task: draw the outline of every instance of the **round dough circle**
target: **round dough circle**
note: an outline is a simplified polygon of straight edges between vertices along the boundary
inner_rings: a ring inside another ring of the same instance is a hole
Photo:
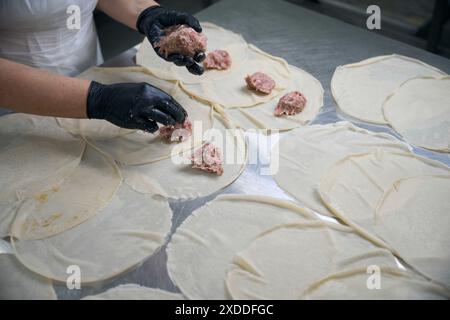
[[[273,176],[279,186],[306,206],[323,215],[332,216],[332,214],[321,201],[318,191],[319,183],[324,172],[337,161],[350,154],[370,151],[379,148],[392,151],[409,151],[408,146],[389,135],[382,133],[374,133],[357,127],[347,122],[340,122],[332,124],[307,126],[299,128],[285,136],[272,150],[272,158],[276,157],[278,151],[279,155],[278,172]]]
[[[380,201],[376,213],[375,232],[385,241],[390,244],[407,263],[426,276],[450,288],[450,238],[450,203],[448,199],[450,188],[450,175],[444,176],[422,176],[399,180],[393,184],[391,189],[386,192]]]
[[[366,268],[373,265],[385,265],[395,267],[396,263],[394,257],[388,250],[377,247],[357,234],[351,229],[335,223],[326,223],[322,221],[314,221],[277,226],[257,236],[245,249],[237,253],[234,258],[234,263],[227,273],[226,284],[231,296],[235,299],[299,299],[303,293],[310,285],[329,274],[337,271],[362,267]]]
[[[385,118],[392,127],[408,142],[418,146],[433,150],[439,151],[450,152],[450,76],[440,78],[422,77],[408,80],[401,85],[392,95],[387,98],[383,105],[383,113]]]
[[[301,208],[290,202],[267,197],[243,195],[222,195],[192,213],[177,229],[167,247],[169,276],[187,298],[192,299],[229,299],[225,286],[225,275],[227,270],[231,265],[234,254],[246,246],[259,233],[281,223],[295,222],[315,218],[314,214],[308,210]]]
[[[84,300],[186,300],[181,294],[167,291],[156,288],[151,288],[142,286],[135,284],[124,284],[107,290],[99,294],[87,296],[81,299]]]
[[[445,73],[434,67],[415,59],[395,54],[391,55],[375,57],[351,64],[340,66],[336,69],[331,82],[331,88],[333,96],[338,106],[344,113],[361,120],[378,124],[387,124],[382,112],[382,105],[385,99],[402,83],[406,80],[414,77],[425,76],[443,76]]]
[[[15,113],[0,117],[0,187],[2,191],[0,195],[0,238],[9,235],[11,225],[18,203],[21,199],[34,193],[44,186],[49,184],[58,185],[65,178],[73,172],[80,162],[86,144],[81,140],[73,137],[58,126],[54,118]]]
[[[81,272],[81,283],[86,283],[108,279],[125,271],[149,257],[163,245],[170,230],[172,213],[167,201],[160,197],[140,194],[123,184],[112,201],[96,216],[73,228],[55,236],[39,240],[16,240],[12,238],[13,249],[18,259],[27,267],[37,273],[52,279],[65,282],[68,276],[66,272],[68,267],[74,265],[79,267]]]

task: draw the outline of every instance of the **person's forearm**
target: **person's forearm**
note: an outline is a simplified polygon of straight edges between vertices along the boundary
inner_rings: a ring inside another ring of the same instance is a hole
[[[0,58],[0,106],[18,112],[28,113],[40,115],[73,118],[86,118],[86,102],[90,81],[62,76],[6,60]]]
[[[139,15],[143,10],[151,6],[158,5],[157,1],[145,0],[98,0],[97,8],[107,14],[107,15],[131,28],[136,29],[136,22]]]

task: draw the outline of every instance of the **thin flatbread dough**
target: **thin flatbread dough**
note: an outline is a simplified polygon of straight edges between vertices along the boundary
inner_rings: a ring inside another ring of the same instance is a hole
[[[28,196],[48,183],[56,185],[60,184],[64,178],[71,174],[79,164],[85,148],[85,142],[72,136],[60,128],[53,118],[16,113],[0,117],[0,187],[2,191],[0,195],[0,238],[9,235],[11,224],[15,215],[18,203],[22,198]]]
[[[81,300],[186,300],[181,294],[167,291],[156,288],[151,288],[142,286],[135,284],[125,284],[109,289],[102,293],[96,295],[86,296]]]
[[[102,212],[81,224],[56,236],[40,240],[12,240],[13,249],[18,259],[29,269],[48,278],[65,282],[68,276],[66,272],[68,267],[74,265],[79,266],[81,273],[81,283],[86,283],[104,280],[115,276],[133,267],[153,254],[163,245],[170,230],[172,213],[167,201],[159,197],[137,193],[125,184],[123,184],[114,198]]]
[[[180,82],[181,87],[189,94],[194,97],[201,100],[220,105],[225,108],[250,107],[269,101],[279,96],[290,84],[292,80],[292,75],[289,66],[286,61],[280,58],[272,56],[251,45],[241,52],[238,59],[246,60],[246,63],[241,64],[239,69],[222,75],[221,77],[193,84],[189,84]],[[245,76],[256,72],[263,72],[272,78],[276,84],[275,88],[267,95],[254,92],[248,88],[245,80]]]
[[[119,169],[112,159],[92,147],[87,147],[79,165],[60,185],[43,185],[42,189],[24,199],[18,207],[16,216],[11,229],[11,234],[15,237],[22,240],[41,239],[53,236],[74,227],[98,214],[113,198],[121,183],[122,179]]]
[[[289,66],[292,75],[292,79],[289,87],[282,92],[280,96],[293,91],[299,91],[306,97],[307,102],[302,112],[293,116],[275,116],[274,111],[278,103],[279,99],[275,98],[265,103],[259,104],[253,107],[228,109],[223,111],[225,115],[239,127],[245,129],[267,129],[288,130],[305,125],[314,119],[323,105],[323,89],[319,81],[307,72],[293,66]]]
[[[320,183],[319,191],[323,201],[332,212],[345,223],[357,230],[380,245],[390,248],[388,244],[373,238],[374,234],[375,217],[377,206],[383,196],[397,180],[418,176],[427,175],[450,175],[450,168],[440,162],[435,161],[406,152],[390,152],[383,149],[379,149],[368,153],[357,154],[348,156],[338,161],[325,172]]]
[[[246,142],[242,134],[239,130],[227,130],[228,123],[218,116],[214,116],[214,130],[209,131],[211,137],[205,136],[205,140],[210,141],[222,151],[224,172],[220,176],[209,173],[193,168],[189,158],[196,149],[189,150],[182,153],[175,151],[173,157],[148,164],[139,166],[122,166],[121,168],[125,182],[138,192],[156,194],[169,198],[178,199],[184,199],[205,196],[213,193],[228,186],[237,179],[245,168],[247,159],[247,149]]]
[[[388,123],[410,143],[425,148],[438,151],[450,152],[450,76],[440,78],[422,77],[408,80],[401,85],[392,95],[387,98],[383,105],[383,114]]]
[[[136,56],[136,63],[146,68],[158,78],[166,80],[174,80],[192,84],[197,83],[210,81],[239,70],[242,64],[246,63],[242,58],[242,51],[246,49],[248,45],[242,36],[208,22],[202,22],[202,33],[206,35],[208,39],[207,48],[207,52],[211,52],[215,50],[227,50],[231,57],[232,61],[231,69],[225,70],[206,70],[202,76],[193,75],[184,67],[177,66],[171,62],[168,62],[160,58],[155,52],[153,48],[147,39],[143,41]]]
[[[380,201],[376,213],[375,233],[392,246],[404,260],[418,271],[450,289],[450,203],[449,199],[450,189],[450,176],[423,176],[400,180],[394,183],[391,189],[386,192]]]
[[[360,267],[367,268],[373,265],[385,265],[395,267],[396,263],[394,256],[387,250],[377,247],[357,234],[350,228],[334,223],[328,223],[321,221],[312,221],[278,226],[257,236],[246,248],[238,252],[233,259],[234,263],[227,273],[226,284],[231,296],[235,299],[298,299],[301,295],[311,284],[327,275],[338,271]]]
[[[291,202],[268,197],[244,195],[222,195],[193,212],[177,229],[167,247],[169,276],[188,299],[229,299],[225,286],[225,273],[231,267],[234,254],[250,243],[251,239],[261,232],[281,223],[287,223],[315,219],[315,215],[310,211],[300,207]]]
[[[32,272],[27,269],[11,254],[0,254],[0,300],[56,300],[56,295],[51,281]]]
[[[410,272],[383,266],[378,268],[380,272],[380,278],[379,287],[375,287],[375,283],[371,283],[368,279],[371,275],[368,273],[366,268],[362,268],[351,270],[347,270],[329,275],[318,281],[305,290],[301,297],[302,299],[315,300],[340,300],[344,299],[357,300],[446,300],[450,299],[450,295],[449,291],[442,287],[419,278]],[[371,290],[368,287],[368,282],[372,284]]]
[[[406,80],[414,77],[425,76],[442,76],[447,74],[434,67],[415,59],[395,54],[391,55],[375,57],[351,64],[340,66],[336,69],[331,82],[331,88],[333,96],[338,106],[344,113],[361,120],[378,124],[387,124],[382,112],[382,105],[385,99],[401,84]]]
[[[400,142],[391,136],[383,133],[374,133],[357,127],[347,122],[339,122],[334,124],[320,125],[314,125],[300,128],[284,137],[279,144],[279,170],[273,177],[280,187],[308,207],[323,215],[333,216],[323,203],[318,192],[319,183],[324,172],[337,161],[348,155],[355,153],[367,152],[379,148],[383,148],[388,151],[400,151],[409,152],[409,147],[405,144]]]

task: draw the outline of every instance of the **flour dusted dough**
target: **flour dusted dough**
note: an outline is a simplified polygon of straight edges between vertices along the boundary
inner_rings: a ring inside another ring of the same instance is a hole
[[[386,192],[380,201],[376,213],[375,233],[392,246],[405,261],[421,273],[438,282],[450,288],[450,206],[449,196],[450,192],[450,176],[422,176],[399,180],[393,184],[392,188]]]
[[[225,286],[225,276],[227,269],[231,267],[234,254],[248,245],[252,238],[261,232],[281,223],[287,223],[316,218],[313,213],[290,202],[268,197],[243,195],[223,195],[193,212],[178,228],[167,247],[169,276],[188,299],[229,299]]]
[[[167,202],[159,197],[139,194],[123,183],[120,189],[112,201],[99,214],[79,225],[58,235],[40,240],[18,240],[12,239],[13,248],[18,259],[27,267],[35,272],[52,279],[65,282],[67,277],[67,266],[78,265],[81,271],[81,282],[86,283],[108,279],[129,269],[153,254],[164,244],[165,238],[171,227],[171,210]]]
[[[243,59],[242,52],[247,48],[247,44],[242,36],[222,28],[214,24],[207,22],[201,22],[203,32],[208,38],[207,53],[218,49],[227,51],[231,55],[232,63],[231,68],[227,70],[205,70],[204,74],[200,76],[191,74],[186,68],[177,66],[160,58],[155,52],[153,48],[147,39],[143,41],[136,56],[136,63],[146,68],[158,78],[166,80],[177,80],[186,83],[193,83],[208,82],[211,80],[216,79],[228,74],[239,70],[242,64],[246,63]]]
[[[228,123],[218,116],[214,116],[214,133],[211,137],[205,136],[205,139],[211,142],[222,150],[224,173],[219,176],[192,168],[191,161],[189,160],[193,150],[189,150],[182,153],[175,152],[173,157],[140,166],[123,166],[121,167],[125,182],[134,188],[137,192],[156,194],[176,199],[184,199],[205,196],[224,188],[237,179],[245,168],[247,157],[247,148],[245,140],[241,132],[238,130],[227,131]],[[231,156],[231,161],[226,159]]]
[[[228,271],[226,281],[227,287],[232,297],[236,299],[299,299],[302,293],[313,283],[331,273],[358,267],[366,268],[372,265],[383,265],[395,267],[395,258],[388,250],[377,247],[357,234],[349,228],[335,223],[326,223],[322,221],[312,221],[278,226],[257,236],[247,247],[237,253],[234,258],[234,264]]]
[[[303,299],[328,300],[339,300],[343,299],[360,300],[384,300],[388,299],[393,300],[448,300],[450,297],[450,292],[442,287],[419,278],[415,274],[398,269],[384,266],[379,268],[381,279],[379,289],[375,288],[369,290],[367,286],[368,279],[371,275],[366,268],[362,268],[338,272],[327,276],[310,286],[301,297]]]
[[[51,280],[42,277],[28,270],[11,254],[0,254],[0,300],[55,300],[56,297]]]
[[[58,185],[42,185],[42,189],[32,194],[21,202],[11,229],[11,234],[18,239],[41,239],[61,233],[91,218],[102,210],[114,196],[121,183],[121,175],[117,166],[112,159],[91,147],[87,147],[79,166]]]
[[[49,183],[57,185],[77,167],[81,159],[85,146],[84,142],[71,136],[59,127],[53,118],[36,116],[17,113],[0,117],[0,187],[1,191],[0,196],[0,238],[7,236],[10,231],[11,222],[14,217],[18,202],[22,198],[28,196],[44,185]]]
[[[223,111],[225,115],[231,119],[237,126],[246,129],[269,129],[288,130],[305,125],[314,119],[323,105],[323,88],[318,80],[308,73],[294,66],[289,67],[292,75],[292,79],[287,89],[282,92],[280,96],[293,91],[299,91],[306,97],[307,102],[302,112],[294,116],[282,116],[278,117],[274,116],[274,111],[279,101],[279,97],[273,99],[269,101],[252,107],[227,109]]]
[[[450,76],[438,78],[424,77],[408,80],[395,90],[393,94],[387,98],[383,105],[383,110],[384,116],[388,123],[410,143],[429,149],[440,151],[450,152]]]
[[[367,152],[379,148],[394,151],[409,151],[407,145],[400,142],[389,135],[380,133],[374,133],[357,127],[347,122],[340,122],[335,124],[315,125],[299,128],[282,139],[279,145],[279,169],[274,178],[280,187],[308,207],[322,214],[331,216],[332,214],[321,201],[318,190],[320,180],[325,171],[337,161],[346,156],[353,153]]]
[[[341,110],[345,113],[361,120],[379,124],[387,124],[382,112],[382,105],[385,99],[401,84],[406,80],[414,77],[423,76],[442,76],[446,74],[436,68],[426,64],[418,60],[395,54],[393,55],[381,56],[368,59],[359,62],[338,67],[333,76],[331,83],[331,88],[334,99]]]
[[[151,288],[142,286],[135,284],[124,284],[107,290],[104,292],[96,295],[86,296],[81,300],[185,300],[183,295],[155,288]]]

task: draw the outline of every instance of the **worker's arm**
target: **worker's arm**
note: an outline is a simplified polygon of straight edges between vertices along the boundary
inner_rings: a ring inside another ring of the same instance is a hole
[[[114,19],[128,26],[137,30],[146,36],[154,48],[164,34],[164,29],[176,25],[181,25],[186,24],[198,32],[202,31],[199,21],[190,14],[166,9],[158,5],[155,1],[143,0],[98,0],[97,8],[104,12]],[[193,57],[191,57],[176,53],[172,54],[167,57],[159,52],[158,47],[154,50],[161,58],[174,63],[179,66],[186,66],[189,72],[198,75],[203,73],[203,68],[199,63],[205,59],[205,52],[199,52]]]
[[[157,122],[167,125],[183,122],[187,115],[184,109],[169,95],[161,90],[146,83],[125,83],[105,85],[92,81],[73,78],[58,75],[42,70],[37,69],[0,58],[0,107],[7,108],[18,112],[49,116],[73,118],[85,118],[104,119],[118,126],[133,129],[138,129],[153,132],[158,129]]]

